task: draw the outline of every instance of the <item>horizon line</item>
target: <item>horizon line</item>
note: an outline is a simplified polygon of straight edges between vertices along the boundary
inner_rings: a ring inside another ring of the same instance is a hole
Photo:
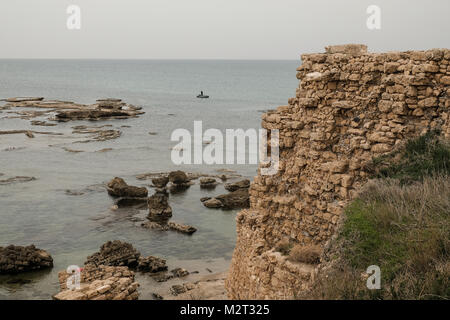
[[[0,60],[120,60],[133,61],[131,60],[140,61],[200,61],[294,61],[301,60],[301,58],[295,59],[284,59],[262,58],[257,58],[253,59],[245,58],[75,58],[71,57],[67,58],[20,58],[0,57]]]

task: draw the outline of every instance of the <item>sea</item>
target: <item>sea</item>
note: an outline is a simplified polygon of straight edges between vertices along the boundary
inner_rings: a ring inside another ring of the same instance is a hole
[[[58,273],[71,265],[82,266],[87,256],[97,251],[104,242],[111,240],[129,241],[144,256],[153,255],[166,259],[170,268],[181,267],[204,274],[226,271],[230,263],[236,239],[236,210],[206,209],[199,198],[226,193],[223,184],[212,190],[202,190],[197,183],[184,192],[170,196],[169,203],[173,210],[173,221],[195,226],[199,230],[191,236],[174,232],[162,232],[141,228],[135,217],[145,218],[146,211],[130,209],[113,210],[114,200],[106,192],[104,184],[116,176],[124,178],[130,185],[147,186],[151,195],[150,180],[138,180],[135,176],[145,173],[178,170],[197,173],[220,174],[225,170],[251,179],[257,174],[257,164],[238,164],[206,165],[174,164],[171,157],[172,148],[178,143],[170,138],[175,129],[194,130],[194,121],[202,121],[203,130],[211,128],[218,129],[225,134],[226,129],[260,129],[262,113],[287,103],[288,98],[294,96],[297,85],[296,70],[301,61],[149,60],[0,60],[0,99],[12,97],[39,96],[49,100],[62,100],[90,104],[101,98],[119,98],[126,102],[140,107],[146,113],[137,118],[91,122],[87,121],[70,121],[51,127],[32,126],[29,119],[18,118],[8,110],[0,110],[0,131],[24,129],[64,133],[60,136],[36,134],[33,140],[22,134],[0,135],[0,180],[16,176],[36,177],[34,181],[0,185],[0,246],[33,244],[48,251],[54,259],[54,269],[9,276],[0,276],[0,299],[51,299],[59,290]],[[123,133],[118,139],[75,144],[71,137],[72,127],[79,125],[93,126],[112,125]],[[159,284],[146,280],[140,285],[141,298],[149,299]],[[201,90],[209,99],[196,99]],[[67,152],[64,147],[84,152]],[[104,148],[112,149],[107,152],[97,152]],[[42,117],[31,120],[46,120]]]

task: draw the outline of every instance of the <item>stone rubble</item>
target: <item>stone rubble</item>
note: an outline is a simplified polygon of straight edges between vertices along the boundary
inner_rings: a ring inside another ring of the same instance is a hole
[[[101,246],[100,251],[95,253],[87,258],[85,265],[89,265],[98,266],[102,265],[107,266],[126,266],[132,268],[137,267],[139,262],[140,254],[130,243],[123,242],[118,240],[113,241],[109,241]]]
[[[73,275],[62,270],[58,275],[61,291],[57,294],[53,296],[53,300],[137,300],[139,296],[138,290],[139,285],[135,280],[134,272],[130,271],[127,267],[122,267],[106,266],[102,265],[97,267],[92,265],[89,265],[81,270],[80,277],[81,283],[79,289],[71,289],[67,288],[67,279]]]

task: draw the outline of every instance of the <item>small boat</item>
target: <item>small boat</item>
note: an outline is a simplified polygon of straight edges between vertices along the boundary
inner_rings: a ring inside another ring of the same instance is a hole
[[[204,95],[202,90],[199,96],[198,94],[197,97],[198,98],[205,99],[210,97],[208,95]]]

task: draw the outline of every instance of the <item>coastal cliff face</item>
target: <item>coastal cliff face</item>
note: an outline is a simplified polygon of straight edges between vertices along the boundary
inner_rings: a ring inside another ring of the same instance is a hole
[[[297,78],[301,81],[295,98],[289,99],[289,105],[280,107],[263,115],[262,128],[280,130],[280,165],[278,173],[272,176],[257,175],[250,188],[250,209],[241,211],[237,217],[237,241],[230,272],[225,284],[231,299],[291,299],[310,287],[316,273],[317,266],[289,261],[276,249],[281,240],[304,246],[314,244],[323,247],[330,241],[344,208],[355,196],[369,178],[368,167],[373,158],[392,151],[407,140],[435,129],[440,130],[446,139],[450,139],[450,49],[438,49],[422,51],[379,53],[369,53],[364,45],[327,46],[325,53],[302,55],[302,64],[297,70]]]

